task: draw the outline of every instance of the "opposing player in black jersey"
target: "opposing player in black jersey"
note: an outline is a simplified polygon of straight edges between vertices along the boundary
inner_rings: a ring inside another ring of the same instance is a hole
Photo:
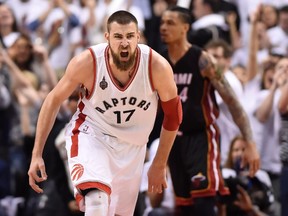
[[[229,108],[235,122],[239,128],[246,142],[245,154],[241,163],[249,165],[249,172],[252,177],[259,168],[259,155],[253,140],[250,125],[247,117],[244,111],[227,82],[222,73],[217,67],[215,60],[204,51],[188,42],[187,37],[187,33],[191,25],[190,11],[184,8],[178,7],[174,7],[166,10],[162,15],[160,29],[161,37],[163,41],[167,46],[167,51],[162,54],[170,63],[174,72],[174,76],[178,89],[178,93],[181,99],[183,110],[183,120],[169,157],[169,164],[176,196],[177,214],[188,216],[192,215],[211,216],[215,215],[216,194],[226,195],[230,192],[224,185],[220,169],[220,154],[219,150],[220,132],[216,124],[216,119],[219,113],[214,94],[214,90],[217,90]]]

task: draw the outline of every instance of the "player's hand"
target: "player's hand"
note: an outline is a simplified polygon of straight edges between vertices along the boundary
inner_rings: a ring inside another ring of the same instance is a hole
[[[247,142],[246,145],[242,159],[241,167],[245,167],[247,164],[249,168],[249,176],[252,177],[253,177],[258,170],[259,170],[260,166],[260,157],[256,147],[256,144],[252,142]]]
[[[42,157],[32,157],[31,163],[30,166],[28,173],[29,179],[29,184],[34,191],[38,193],[43,193],[43,189],[40,188],[37,183],[39,183],[45,181],[47,178],[44,161]],[[40,172],[40,176],[39,174]]]
[[[166,167],[162,168],[163,167],[158,167],[153,163],[152,163],[149,169],[147,174],[148,176],[148,192],[153,193],[162,193],[163,191],[163,189],[167,188],[166,173]]]

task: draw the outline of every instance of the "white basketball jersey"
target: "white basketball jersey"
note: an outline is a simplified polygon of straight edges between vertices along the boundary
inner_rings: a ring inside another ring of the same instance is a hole
[[[95,76],[90,78],[95,80],[91,94],[82,98],[79,102],[77,111],[72,118],[70,126],[67,132],[70,136],[80,132],[96,135],[100,133],[114,137],[120,142],[129,143],[135,145],[146,145],[150,133],[153,127],[157,111],[158,99],[157,93],[153,89],[151,75],[151,57],[152,49],[145,45],[138,45],[137,50],[136,64],[131,80],[123,88],[118,85],[112,74],[109,63],[108,54],[109,46],[105,43],[89,47],[94,60],[95,66]]]

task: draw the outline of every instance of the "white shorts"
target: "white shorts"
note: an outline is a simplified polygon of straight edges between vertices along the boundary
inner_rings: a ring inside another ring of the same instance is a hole
[[[123,143],[119,143],[117,138],[102,134],[97,135],[97,136],[80,132],[79,134],[71,137],[69,136],[66,137],[66,146],[68,157],[68,161],[71,178],[75,191],[75,196],[81,211],[85,211],[85,203],[80,191],[91,188],[97,188],[110,194],[109,216],[115,215],[132,216],[133,214],[136,203],[139,190],[146,149],[146,146],[139,146]],[[70,155],[74,154],[72,158]]]

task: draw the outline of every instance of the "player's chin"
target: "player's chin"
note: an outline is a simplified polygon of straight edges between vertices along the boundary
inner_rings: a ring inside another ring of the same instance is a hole
[[[169,43],[169,39],[166,37],[162,37],[161,35],[161,41],[164,43]]]
[[[129,56],[125,57],[120,57],[120,61],[123,62],[128,62],[129,60]]]

